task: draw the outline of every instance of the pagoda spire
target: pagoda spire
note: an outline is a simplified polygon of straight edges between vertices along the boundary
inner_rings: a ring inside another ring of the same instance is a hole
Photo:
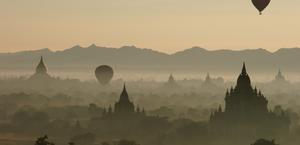
[[[127,94],[126,85],[124,82],[123,89],[123,90],[120,96],[120,101],[129,101],[128,92]]]
[[[242,74],[247,74],[245,62],[243,62]]]
[[[210,80],[210,75],[211,74],[207,73],[206,78],[206,80]]]
[[[279,69],[277,75],[275,77],[275,81],[283,83],[281,82],[287,82],[284,75],[282,73],[281,69]]]
[[[239,91],[240,89],[244,90],[247,89],[245,90],[251,91],[252,89],[251,85],[251,81],[249,75],[247,74],[245,62],[243,62],[243,64],[242,71],[237,80],[237,85],[236,87]]]
[[[169,77],[168,83],[169,82],[170,83],[174,83],[175,81],[175,79],[172,73],[171,73]]]
[[[47,73],[47,69],[44,62],[43,56],[41,56],[40,59],[40,61],[36,69],[36,73],[41,74],[46,74]]]
[[[119,114],[118,113],[124,114],[125,112],[125,114],[130,113],[134,113],[135,111],[134,105],[129,99],[128,93],[127,92],[125,83],[124,82],[123,90],[120,96],[120,97],[119,101],[115,103],[115,113]]]
[[[205,83],[211,83],[211,78],[209,73],[208,72],[205,79]]]

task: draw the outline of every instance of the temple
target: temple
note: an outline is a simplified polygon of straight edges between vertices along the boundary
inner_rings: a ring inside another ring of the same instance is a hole
[[[213,82],[212,81],[209,73],[208,72],[204,82],[205,83],[209,84]]]
[[[237,133],[236,130],[241,130],[247,128],[247,131],[253,131],[253,134],[257,134],[257,132],[264,132],[268,130],[270,132],[275,133],[274,129],[275,130],[282,132],[283,130],[288,131],[290,122],[288,117],[283,110],[279,114],[272,111],[268,109],[268,101],[266,97],[256,87],[254,88],[252,87],[250,78],[246,70],[245,62],[242,67],[242,71],[238,77],[236,86],[227,91],[225,97],[225,106],[224,110],[220,105],[219,108],[212,112],[210,119],[210,123],[213,128],[218,128],[219,131],[223,129],[224,133],[233,132]]]
[[[119,101],[115,103],[115,113],[120,114],[127,114],[134,113],[135,111],[134,105],[129,99],[128,93],[127,92],[125,84],[124,84],[122,93],[121,93]]]
[[[168,81],[165,83],[164,88],[169,89],[175,89],[179,87],[179,86],[176,81],[173,75],[174,74],[170,74]]]
[[[264,95],[259,91],[255,88],[253,89],[251,85],[251,81],[249,75],[247,74],[245,65],[244,63],[242,71],[238,78],[236,87],[227,92],[225,97],[225,101],[226,105],[225,112],[232,113],[239,116],[247,114],[249,115],[253,115],[264,114],[268,112],[268,107],[267,109],[268,102]],[[248,116],[250,118],[254,118],[249,116]]]
[[[44,62],[44,60],[42,56],[41,55],[40,61],[36,68],[36,70],[34,75],[32,75],[30,79],[35,79],[33,80],[40,79],[50,79],[51,77],[47,72],[47,68]]]
[[[123,90],[118,101],[119,102],[116,102],[114,106],[114,111],[110,105],[108,109],[104,109],[103,116],[105,116],[103,117],[112,115],[119,116],[127,116],[138,115],[142,114],[145,115],[145,111],[143,108],[142,111],[139,107],[135,107],[133,103],[133,102],[130,101],[129,96],[127,92],[125,84],[124,83]]]
[[[202,85],[205,87],[215,87],[216,85],[214,83],[212,78],[211,78],[209,73],[207,73],[206,77]]]
[[[281,70],[279,70],[276,76],[275,75],[275,79],[271,82],[273,83],[278,84],[284,84],[288,83],[288,82],[285,77],[282,73]]]
[[[41,55],[40,61],[37,67],[36,68],[36,74],[46,75],[47,73],[47,69],[44,63],[43,57]]]

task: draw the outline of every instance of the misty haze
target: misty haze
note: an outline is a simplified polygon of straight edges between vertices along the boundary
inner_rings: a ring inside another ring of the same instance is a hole
[[[54,0],[50,1],[32,0],[1,0],[0,5],[0,122],[0,145],[300,145],[300,125],[300,22],[298,16],[299,0],[280,1],[268,0],[231,0],[227,1],[195,0],[124,0],[120,1],[98,0]]]
[[[1,144],[17,144],[50,143],[49,138],[56,144],[80,144],[84,145],[101,144],[158,144],[197,144],[202,143],[214,145],[222,144],[235,145],[265,142],[274,143],[287,144],[297,144],[297,138],[300,127],[299,123],[300,83],[297,77],[298,69],[292,66],[296,64],[285,65],[289,60],[298,58],[295,52],[300,52],[299,48],[281,49],[273,53],[262,49],[235,51],[228,50],[210,51],[196,47],[172,54],[167,54],[147,49],[126,46],[121,48],[107,48],[93,45],[87,48],[75,47],[61,51],[54,52],[48,49],[11,53],[2,53],[0,91],[1,89],[1,136],[0,140]],[[285,57],[285,61],[269,61]],[[241,138],[236,138],[237,133]],[[258,60],[264,62],[259,64]]]

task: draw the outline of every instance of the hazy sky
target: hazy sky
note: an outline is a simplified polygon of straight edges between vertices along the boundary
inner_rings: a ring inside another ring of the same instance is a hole
[[[139,47],[150,48],[169,53],[181,50],[195,46],[203,47],[209,49],[230,49],[263,48],[274,51],[282,47],[300,47],[300,13],[299,8],[300,4],[300,0],[273,0],[262,16],[259,16],[257,11],[252,5],[251,0],[0,0],[0,40],[0,52],[38,49],[43,48],[49,48],[53,50],[61,50],[78,44],[83,46],[87,46],[93,43],[100,46],[104,46],[119,47],[125,45],[135,45]]]

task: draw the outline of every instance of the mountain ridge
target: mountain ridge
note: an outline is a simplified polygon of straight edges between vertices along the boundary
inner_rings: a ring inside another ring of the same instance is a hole
[[[147,48],[139,48],[135,46],[125,46],[118,48],[97,46],[93,44],[87,47],[76,45],[65,50],[53,51],[47,48],[9,53],[0,53],[0,69],[9,67],[13,68],[24,67],[28,67],[32,68],[37,63],[40,56],[44,56],[45,60],[49,67],[94,67],[101,64],[116,65],[129,68],[148,68],[171,69],[209,70],[218,71],[234,69],[239,68],[241,63],[244,61],[254,70],[272,70],[280,68],[292,71],[300,71],[300,69],[295,62],[300,62],[300,48],[282,48],[272,52],[262,48],[238,50],[223,49],[217,50],[210,50],[200,47],[194,47],[170,54]]]
[[[13,54],[26,53],[45,52],[56,53],[68,51],[76,49],[89,49],[93,48],[100,49],[115,49],[119,50],[124,49],[131,49],[133,48],[143,50],[147,50],[155,52],[157,52],[169,55],[175,55],[175,54],[184,52],[194,50],[205,52],[217,52],[222,51],[222,52],[226,51],[233,52],[239,52],[256,51],[260,51],[268,53],[277,53],[282,51],[299,50],[300,50],[300,48],[299,47],[285,48],[280,48],[273,52],[270,51],[266,49],[261,48],[247,49],[234,50],[230,49],[223,49],[211,50],[196,46],[172,53],[170,54],[152,49],[148,48],[140,48],[133,45],[131,46],[122,46],[118,48],[112,47],[108,47],[98,46],[94,44],[91,45],[86,47],[83,47],[79,45],[75,45],[72,47],[62,50],[58,50],[54,51],[48,48],[44,48],[35,50],[28,50],[12,52],[0,52],[0,55],[7,54]]]

